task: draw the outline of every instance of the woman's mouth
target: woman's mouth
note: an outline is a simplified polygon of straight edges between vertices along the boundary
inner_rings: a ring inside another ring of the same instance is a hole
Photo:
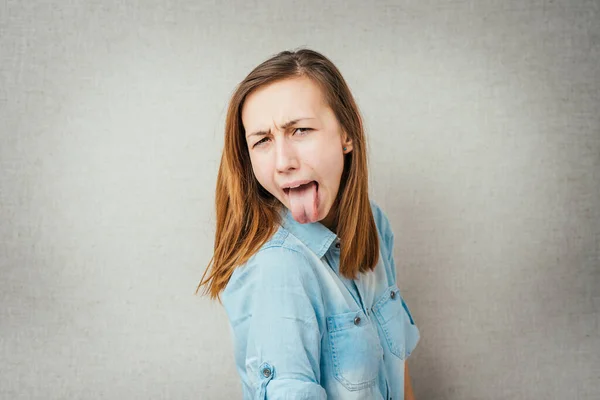
[[[284,188],[283,190],[286,196],[289,196],[291,190],[292,191],[301,191],[305,189],[309,185],[313,183],[315,183],[317,192],[319,187],[319,182],[313,180],[303,184],[301,184],[291,187]]]

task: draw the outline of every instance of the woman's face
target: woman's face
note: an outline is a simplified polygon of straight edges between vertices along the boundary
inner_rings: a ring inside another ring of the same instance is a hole
[[[344,166],[344,154],[352,151],[352,142],[342,130],[332,110],[327,104],[319,86],[307,77],[298,77],[275,82],[255,90],[246,99],[242,109],[242,120],[246,135],[246,140],[254,173],[261,186],[274,196],[291,211],[295,220],[301,223],[309,223],[320,221],[331,228],[332,209],[337,195]]]

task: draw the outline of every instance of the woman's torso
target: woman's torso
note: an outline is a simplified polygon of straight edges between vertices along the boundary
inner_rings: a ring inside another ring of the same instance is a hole
[[[312,393],[312,398],[325,392],[328,399],[404,399],[404,363],[419,341],[419,332],[398,289],[392,252],[393,234],[386,216],[376,204],[371,202],[380,241],[380,254],[378,263],[373,271],[358,276],[354,281],[339,274],[340,248],[343,244],[335,234],[320,224],[298,224],[288,211],[284,212],[281,225],[273,237],[244,265],[236,269],[222,296],[232,329],[236,366],[241,378],[245,399],[264,399],[279,398],[278,393],[289,391]]]

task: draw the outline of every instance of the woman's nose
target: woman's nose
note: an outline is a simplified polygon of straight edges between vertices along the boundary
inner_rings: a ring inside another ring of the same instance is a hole
[[[294,169],[298,168],[298,160],[296,150],[292,144],[287,141],[289,140],[283,139],[275,146],[276,150],[276,169],[280,172],[285,172]]]

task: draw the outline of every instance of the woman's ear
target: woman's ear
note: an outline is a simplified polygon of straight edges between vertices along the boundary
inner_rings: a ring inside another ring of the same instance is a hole
[[[353,149],[353,142],[352,140],[346,132],[344,132],[342,136],[343,136],[342,145],[343,153],[345,154],[350,153]]]

